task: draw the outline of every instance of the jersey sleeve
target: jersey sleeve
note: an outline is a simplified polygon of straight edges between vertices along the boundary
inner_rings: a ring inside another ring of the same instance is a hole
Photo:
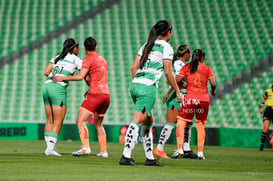
[[[214,75],[212,70],[208,65],[208,78],[210,78],[214,77]]]
[[[182,67],[183,67],[183,63],[180,61],[175,61],[173,66],[174,68],[175,73],[174,71],[175,75],[179,75],[179,73]]]
[[[141,56],[142,56],[144,48],[145,48],[146,43],[143,45],[142,45],[138,52],[138,55]]]
[[[80,60],[80,58],[76,56],[76,65],[77,69],[81,69],[82,65],[82,61],[83,62],[81,58]]]
[[[54,64],[55,60],[56,59],[58,55],[53,57],[52,58],[50,61],[50,63]]]
[[[163,61],[165,59],[172,60],[173,58],[173,49],[168,43],[167,46],[164,47],[163,52]]]

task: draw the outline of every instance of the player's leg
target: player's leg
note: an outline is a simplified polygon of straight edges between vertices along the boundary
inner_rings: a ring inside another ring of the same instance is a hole
[[[79,150],[72,153],[73,156],[76,156],[89,155],[91,152],[89,141],[89,134],[88,129],[86,125],[86,121],[89,119],[92,114],[92,113],[88,111],[82,107],[79,110],[77,118],[76,123],[77,124],[80,137],[82,145],[82,148]]]
[[[263,131],[261,135],[261,139],[259,140],[261,140],[260,149],[258,150],[263,151],[265,142],[267,137],[267,135],[269,131],[270,124],[270,120],[272,120],[273,118],[273,110],[269,107],[267,107],[264,112],[263,117]]]
[[[44,137],[46,144],[47,148],[48,146],[48,138],[50,135],[50,133],[53,127],[53,119],[52,106],[50,105],[45,105],[45,109],[46,117],[47,118],[44,130]]]
[[[143,122],[144,119],[148,119],[145,117],[148,115],[144,115],[142,112],[136,111],[134,111],[134,114],[131,122],[129,125],[126,133],[124,147],[122,156],[119,162],[120,165],[130,165],[134,166],[135,164],[134,160],[131,158],[133,149],[134,149],[139,134],[140,124],[138,123]]]
[[[53,122],[53,126],[50,132],[48,132],[48,139],[46,153],[47,155],[60,156],[61,156],[60,154],[55,151],[55,147],[58,139],[58,135],[60,131],[66,112],[66,106],[64,105],[60,106],[62,107],[58,106],[52,106]]]
[[[102,124],[103,119],[108,108],[110,103],[110,95],[108,94],[100,94],[102,95],[98,96],[99,99],[96,113],[94,116],[94,122],[98,135],[98,140],[100,148],[100,153],[97,154],[97,156],[102,157],[108,157],[107,148],[107,142],[106,133]],[[99,102],[100,101],[102,102]]]
[[[261,135],[261,138],[260,151],[263,151],[264,150],[264,146],[267,136],[267,135],[269,131],[270,124],[270,120],[263,120],[263,131]]]
[[[198,159],[202,160],[205,159],[204,154],[203,156],[203,151],[205,139],[206,134],[205,131],[205,125],[204,121],[198,120],[196,118],[196,123],[197,135],[197,139],[198,145],[197,143],[198,150],[198,154],[197,152]]]
[[[184,132],[184,141],[183,145],[184,157],[182,158],[189,158],[196,159],[197,157],[197,155],[193,153],[193,152],[190,147],[191,131],[192,124],[191,122],[187,122]]]
[[[152,112],[151,111],[150,116],[149,115],[148,117],[149,113],[147,114],[147,118],[145,122],[142,124],[141,135],[144,150],[146,159],[145,164],[147,166],[161,166],[161,165],[158,161],[154,159],[153,152],[153,140],[152,127],[153,121],[154,121]]]
[[[131,158],[131,154],[137,141],[140,125],[152,123],[153,122],[152,109],[154,105],[156,97],[156,89],[155,85],[148,86],[141,84],[136,84],[132,83],[131,86],[131,96],[135,105],[135,109],[132,121],[129,126],[127,130],[124,147],[123,154],[120,160],[119,165],[135,165],[134,161]],[[143,128],[144,133],[150,133],[141,135],[145,137],[143,143],[145,151],[146,160],[145,165],[156,166],[160,166],[159,162],[153,159],[150,160],[149,158],[153,158],[153,152],[151,143],[152,139],[151,129],[148,127],[152,125],[145,125]]]
[[[184,157],[183,145],[184,139],[184,135],[185,129],[187,122],[192,122],[192,120],[194,116],[195,105],[190,103],[190,99],[185,99],[184,103],[179,111],[177,118],[176,138],[177,140],[177,149],[171,157],[174,158]]]
[[[172,154],[171,158],[179,158],[184,156],[183,147],[184,133],[185,127],[187,123],[183,117],[182,119],[179,115],[178,117],[177,122],[176,134],[177,144],[177,150]]]
[[[197,138],[197,142],[198,151],[197,155],[198,159],[203,160],[205,159],[203,152],[204,145],[205,141],[206,132],[205,131],[205,124],[207,121],[207,116],[209,109],[209,102],[200,101],[200,103],[195,111],[196,115],[196,120]]]
[[[172,108],[174,109],[167,109],[167,122],[163,128],[162,129],[159,139],[158,144],[155,150],[154,151],[154,155],[159,157],[162,158],[168,158],[165,153],[164,151],[164,147],[172,132],[175,126],[177,121],[178,109],[174,107]]]
[[[45,130],[47,138],[47,148],[45,152],[46,155],[60,156],[60,154],[55,151],[55,147],[57,140],[66,112],[66,88],[58,84],[48,83],[50,84],[46,84],[44,89],[43,96],[46,111],[47,119],[47,124]]]
[[[98,141],[100,149],[100,153],[97,154],[97,156],[102,157],[108,157],[107,148],[107,144],[106,133],[104,128],[102,124],[102,123],[104,116],[101,116],[96,113],[94,116],[94,124],[96,128],[98,135]]]
[[[48,137],[49,136],[48,133],[52,130],[53,126],[53,120],[52,105],[51,107],[48,93],[48,89],[49,87],[46,83],[44,86],[43,93],[43,97],[44,105],[45,109],[46,117],[47,118],[44,130],[44,138],[46,143],[47,143]]]

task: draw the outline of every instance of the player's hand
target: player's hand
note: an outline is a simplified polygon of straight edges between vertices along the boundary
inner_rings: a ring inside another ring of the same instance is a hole
[[[261,115],[263,112],[263,108],[260,108],[259,111]]]
[[[54,83],[63,81],[63,77],[61,76],[55,76],[53,79],[53,81]]]
[[[166,94],[163,98],[162,100],[164,104],[166,100],[167,100],[169,96],[169,94]]]
[[[180,93],[182,92],[177,92],[176,94],[177,98],[177,102],[182,103],[182,102],[184,98],[184,96]]]
[[[213,91],[211,90],[210,92],[212,96],[215,96],[216,95],[215,91]]]

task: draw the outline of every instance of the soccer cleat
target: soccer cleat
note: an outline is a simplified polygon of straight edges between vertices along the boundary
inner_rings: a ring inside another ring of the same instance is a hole
[[[44,153],[46,156],[63,156],[54,150],[52,150],[46,149]]]
[[[203,152],[198,152],[197,155],[197,159],[200,160],[205,160],[205,158],[203,154]]]
[[[151,160],[146,158],[145,165],[146,166],[164,166],[157,160]]]
[[[89,148],[81,148],[81,149],[72,153],[72,156],[79,156],[90,155],[91,151],[91,149]]]
[[[191,150],[189,151],[184,151],[184,156],[183,157],[185,158],[196,159],[197,157],[196,153],[195,155]]]
[[[103,152],[101,152],[97,154],[98,157],[102,157],[107,158],[108,157],[108,153],[106,152],[101,153]]]
[[[123,154],[119,162],[120,166],[121,165],[136,166],[135,161],[131,158],[126,158]]]
[[[170,158],[165,154],[164,150],[160,150],[157,148],[156,148],[153,153],[155,157],[156,156],[162,158]]]
[[[176,150],[171,157],[172,158],[180,158],[184,156],[184,153],[182,149],[178,149],[180,150]]]

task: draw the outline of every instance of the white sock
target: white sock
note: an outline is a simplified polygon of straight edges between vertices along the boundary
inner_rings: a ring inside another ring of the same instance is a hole
[[[125,142],[124,146],[123,155],[127,158],[131,158],[132,151],[134,148],[137,141],[138,136],[139,126],[137,123],[133,122],[132,121],[128,127],[125,138]]]
[[[153,151],[153,135],[151,129],[151,125],[143,125],[142,127],[141,134],[143,145],[145,153],[146,158],[152,160],[154,160]]]
[[[47,144],[48,138],[50,136],[44,136],[44,139]]]
[[[164,147],[171,134],[174,127],[174,125],[170,124],[166,124],[163,128],[160,135],[157,147],[159,151],[160,150],[164,150]]]
[[[54,150],[55,149],[55,145],[57,141],[57,138],[49,136],[47,140],[47,149],[50,150]]]
[[[184,151],[190,151],[191,150],[189,142],[184,142],[183,147]]]

